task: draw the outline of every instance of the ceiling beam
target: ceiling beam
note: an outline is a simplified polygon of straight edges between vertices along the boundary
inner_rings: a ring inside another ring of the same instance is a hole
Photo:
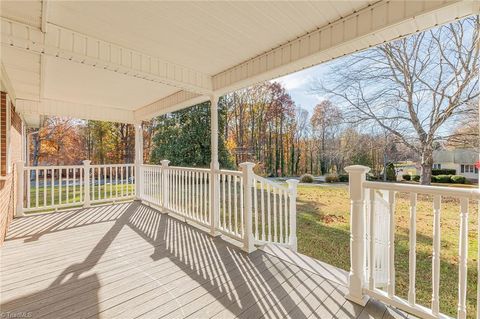
[[[183,91],[179,91],[164,98],[138,109],[134,111],[136,121],[143,120],[149,120],[154,117],[159,115],[168,113],[172,112],[191,106],[204,102],[209,100],[209,96],[205,95],[201,95],[189,92]]]
[[[92,120],[107,121],[132,124],[135,123],[134,112],[130,110],[104,106],[85,104],[75,103],[66,101],[47,99],[42,99],[41,101],[37,101],[21,99],[16,99],[15,106],[18,112],[24,115],[39,115],[58,116],[69,117],[88,120]]]
[[[216,94],[221,95],[260,82],[273,79],[342,56],[433,27],[473,14],[478,14],[480,9],[480,1],[432,1],[428,0],[416,1],[389,1],[383,0],[330,24],[295,39],[278,47],[213,76],[213,89]]]
[[[212,90],[211,76],[198,71],[151,56],[143,53],[83,34],[46,22],[46,34],[40,29],[14,21],[1,17],[1,45],[7,45],[30,51],[96,67],[124,74],[130,76],[164,84],[178,88],[182,90],[200,94],[210,94]]]
[[[46,32],[48,16],[48,5],[47,0],[42,0],[41,15],[41,30],[44,34]]]

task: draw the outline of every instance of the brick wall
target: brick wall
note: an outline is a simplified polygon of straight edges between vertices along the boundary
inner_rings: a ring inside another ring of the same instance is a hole
[[[15,209],[16,199],[14,190],[16,186],[16,168],[14,164],[12,173],[5,176],[5,179],[0,180],[0,246],[2,245],[7,231],[8,226],[13,218]],[[21,119],[15,112],[13,104],[8,106],[12,109],[11,116],[11,122],[12,124],[10,128],[11,158],[12,163],[22,160],[22,147],[21,124]],[[6,120],[4,124],[4,121],[7,107],[6,102],[6,94],[1,91],[0,108],[0,113],[2,117],[0,121],[0,140],[2,147],[5,146],[5,152],[2,148],[2,170],[4,166],[6,171],[6,158],[3,160],[3,154],[6,154]]]

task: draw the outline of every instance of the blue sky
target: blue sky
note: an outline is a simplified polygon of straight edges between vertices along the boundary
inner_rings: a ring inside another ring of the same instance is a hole
[[[331,63],[324,63],[272,80],[282,84],[291,96],[297,107],[301,107],[306,110],[311,114],[312,114],[314,106],[324,99],[324,97],[317,94],[313,94],[310,90],[312,81],[326,76],[330,69]]]

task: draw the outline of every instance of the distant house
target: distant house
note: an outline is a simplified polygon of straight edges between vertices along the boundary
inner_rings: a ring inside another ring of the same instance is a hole
[[[471,149],[456,149],[454,150],[448,150],[434,151],[433,158],[434,162],[433,167],[435,169],[455,169],[457,175],[461,175],[471,180],[478,180],[478,168],[474,165],[479,159],[479,152]]]

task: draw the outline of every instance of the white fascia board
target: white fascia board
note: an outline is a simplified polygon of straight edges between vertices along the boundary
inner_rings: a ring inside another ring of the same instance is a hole
[[[66,101],[47,99],[42,99],[41,101],[37,101],[21,99],[16,99],[16,108],[18,112],[22,114],[35,115],[61,116],[89,120],[107,121],[133,124],[135,120],[133,111],[123,109],[104,106],[74,103]]]
[[[134,77],[164,84],[199,94],[210,94],[212,90],[211,76],[196,70],[180,65],[124,47],[64,28],[50,23],[46,23],[46,34],[37,28],[1,17],[1,41],[3,45],[8,45],[22,49],[97,67]]]
[[[348,54],[358,51],[439,25],[447,23],[459,18],[478,13],[480,9],[480,1],[431,1],[427,0],[419,1],[388,1],[384,0],[319,29],[307,34],[218,74],[213,76],[213,89],[215,94],[222,95],[235,90],[278,77]]]
[[[198,104],[209,100],[209,96],[205,95],[202,95],[184,91],[179,91],[164,98],[138,109],[134,111],[135,115],[135,119],[138,121],[143,120],[148,120],[156,116],[172,112]]]

